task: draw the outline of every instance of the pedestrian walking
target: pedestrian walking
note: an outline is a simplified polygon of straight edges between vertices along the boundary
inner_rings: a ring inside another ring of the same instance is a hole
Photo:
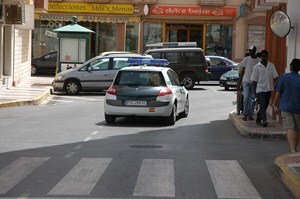
[[[300,105],[299,101],[300,97],[300,77],[299,73],[300,69],[300,59],[293,59],[290,65],[290,73],[286,73],[280,76],[278,80],[275,85],[275,94],[274,99],[272,105],[275,110],[278,109],[278,101],[280,101],[280,105],[279,107],[281,112],[283,123],[283,128],[287,134],[287,138],[291,153],[297,153],[297,146],[300,141]]]
[[[244,116],[242,119],[245,121],[250,120],[254,120],[253,116],[254,110],[254,102],[252,102],[253,90],[253,85],[250,79],[254,67],[260,60],[256,55],[256,48],[254,45],[249,47],[249,54],[250,56],[245,57],[242,62],[242,68],[240,76],[237,87],[238,93],[240,90],[242,84],[243,104],[243,112]]]
[[[272,92],[274,89],[273,80],[277,81],[278,74],[274,65],[274,64],[268,61],[268,52],[267,50],[263,50],[262,52],[261,50],[261,61],[257,64],[254,66],[252,74],[250,79],[253,83],[253,94],[254,98],[257,98],[257,101],[259,105],[259,109],[257,115],[256,122],[258,125],[262,125],[263,127],[267,127],[268,124],[267,119],[266,111],[268,107]]]

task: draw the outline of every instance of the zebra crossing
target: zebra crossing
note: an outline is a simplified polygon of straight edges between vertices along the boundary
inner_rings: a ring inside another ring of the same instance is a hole
[[[54,187],[50,187],[44,198],[51,198],[58,196],[70,197],[71,196],[88,197],[95,187],[112,162],[113,158],[82,158],[77,162],[75,162],[73,167],[70,167],[70,170],[56,183]],[[139,197],[172,198],[176,198],[175,181],[175,164],[173,159],[143,159],[140,166],[137,177],[135,186],[132,192],[132,198]],[[212,185],[216,193],[217,198],[238,198],[259,199],[261,197],[240,165],[236,160],[205,160],[206,166],[211,179]],[[9,164],[0,169],[0,197],[4,195],[16,186],[23,180],[28,177],[37,169],[52,159],[49,157],[20,157]],[[106,183],[102,181],[100,183]]]

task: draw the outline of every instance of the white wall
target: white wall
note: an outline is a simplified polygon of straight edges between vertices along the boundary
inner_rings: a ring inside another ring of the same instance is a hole
[[[29,30],[21,30],[15,29],[15,33],[14,52],[14,76],[13,78],[15,83],[17,84],[23,80],[30,76],[31,60],[31,31]]]
[[[287,37],[287,48],[288,46],[287,55],[287,72],[289,69],[289,65],[293,58],[299,58],[300,60],[300,22],[299,24],[300,18],[299,12],[300,6],[300,0],[288,0],[287,9],[287,13],[289,16],[290,17],[293,29],[291,29],[289,34]]]

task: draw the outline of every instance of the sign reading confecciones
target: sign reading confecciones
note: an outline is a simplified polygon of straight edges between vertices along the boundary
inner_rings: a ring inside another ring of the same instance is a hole
[[[49,2],[48,5],[48,11],[51,12],[62,12],[83,13],[91,13],[112,14],[133,14],[134,8],[132,4],[97,4],[85,3],[75,2],[77,3],[71,2]]]
[[[153,15],[159,16],[157,15],[170,16],[194,16],[213,17],[219,16],[228,17],[236,17],[237,15],[237,8],[233,7],[222,7],[212,8],[196,6],[175,6],[163,5],[161,6],[151,6],[150,11],[150,15],[155,16]]]

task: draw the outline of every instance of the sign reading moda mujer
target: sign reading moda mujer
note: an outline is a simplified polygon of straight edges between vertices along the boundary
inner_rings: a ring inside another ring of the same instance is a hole
[[[193,16],[214,17],[219,16],[226,17],[230,17],[235,18],[237,15],[237,8],[233,7],[222,7],[212,8],[196,6],[175,6],[164,5],[160,6],[151,6],[150,11],[150,15],[155,16]]]
[[[134,8],[132,4],[98,4],[74,2],[49,2],[48,5],[48,12],[60,12],[65,13],[63,12],[82,13],[89,13],[108,14],[133,14]]]

